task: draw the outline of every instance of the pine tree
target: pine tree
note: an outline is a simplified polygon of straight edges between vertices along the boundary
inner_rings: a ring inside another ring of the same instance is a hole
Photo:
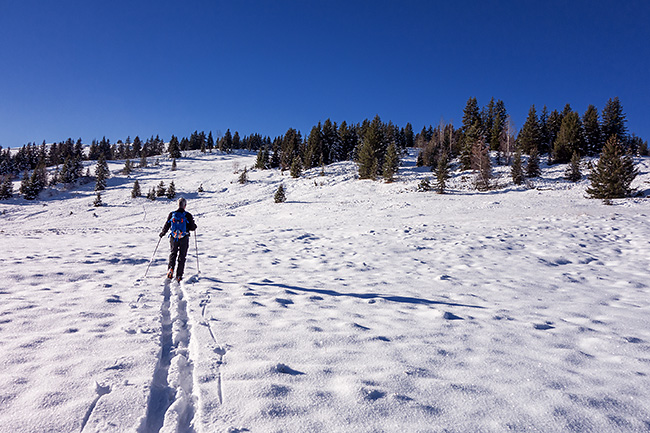
[[[530,154],[533,148],[540,150],[541,136],[539,124],[534,104],[532,105],[527,118],[519,134],[518,139],[519,144],[523,152],[527,154]]]
[[[514,156],[513,161],[511,168],[511,176],[514,184],[519,185],[523,184],[525,179],[523,170],[522,165],[522,156],[521,149],[517,148]]]
[[[141,196],[141,189],[138,181],[137,179],[134,183],[133,188],[131,192],[131,196],[132,198],[136,198]]]
[[[128,158],[125,162],[125,165],[123,170],[123,174],[127,175],[127,176],[131,174],[133,171],[133,169],[131,161]]]
[[[106,187],[106,181],[110,174],[106,160],[104,155],[105,154],[101,153],[95,170],[96,184],[95,191],[103,191]]]
[[[370,141],[364,140],[359,151],[358,162],[358,170],[360,179],[370,179],[374,180],[376,178],[377,170],[377,161],[374,154]]]
[[[634,191],[631,187],[631,183],[639,173],[638,169],[634,165],[634,161],[630,155],[625,155],[621,144],[615,133],[607,141],[596,166],[589,177],[591,185],[586,191],[589,196],[593,198],[608,200],[616,198],[624,198],[632,195]]]
[[[594,155],[600,152],[603,145],[602,140],[602,136],[597,109],[593,105],[589,105],[583,116],[583,122],[585,146],[588,155]]]
[[[276,191],[274,198],[275,203],[282,203],[286,201],[286,196],[284,188],[282,184],[280,184],[280,185]]]
[[[448,156],[445,151],[438,160],[436,171],[436,189],[439,194],[443,194],[445,193],[447,181],[450,177],[450,169],[451,169]]]
[[[26,169],[23,173],[20,186],[19,189],[20,194],[21,194],[27,198],[28,194],[30,196],[33,194],[31,188],[30,177],[29,173]]]
[[[424,177],[426,178],[422,179],[418,186],[418,191],[423,192],[427,192],[432,190],[432,188],[429,177]]]
[[[145,168],[149,165],[148,164],[146,153],[142,152],[139,165],[140,165],[141,168]]]
[[[624,143],[627,137],[626,116],[623,111],[623,109],[618,97],[612,99],[610,98],[603,109],[602,116],[602,135],[604,140],[609,140],[612,136],[616,136],[621,143]]]
[[[169,199],[174,199],[176,196],[176,192],[175,185],[174,181],[172,181],[167,189],[166,193],[166,197]]]
[[[245,166],[243,171],[240,175],[238,181],[241,184],[246,184],[248,181],[248,175],[247,166],[246,168]]]
[[[169,145],[168,150],[170,157],[174,159],[181,158],[181,154],[180,145],[178,139],[174,136],[172,135]]]
[[[394,178],[398,171],[400,162],[397,152],[397,149],[393,141],[389,146],[386,155],[383,170],[383,176],[386,182],[389,183],[394,181]]]
[[[99,207],[103,206],[103,204],[100,191],[97,191],[95,200],[94,200],[93,204],[95,207]]]
[[[541,175],[540,161],[539,154],[537,150],[533,148],[529,157],[526,169],[526,177],[531,178],[537,177]]]
[[[171,171],[176,171],[177,169],[177,165],[176,158],[174,158],[172,162]]]
[[[565,178],[572,182],[579,182],[582,178],[582,173],[580,167],[581,158],[577,152],[574,152],[572,156],[571,160],[565,172]]]
[[[155,193],[157,197],[164,197],[166,194],[166,189],[163,181],[160,181],[160,182],[157,187]]]
[[[552,159],[554,163],[565,163],[569,162],[571,157],[574,152],[584,154],[585,144],[583,127],[578,112],[569,111],[563,118],[559,133],[553,146]]]
[[[298,178],[301,176],[302,170],[302,164],[300,159],[297,155],[293,160],[291,165],[290,172],[291,176],[294,178]]]
[[[11,175],[8,174],[4,176],[1,184],[0,185],[0,200],[4,200],[9,199],[13,197],[13,183],[11,180]]]
[[[155,201],[156,199],[156,192],[154,188],[152,187],[149,191],[147,195],[147,199],[152,200],[150,201]]]

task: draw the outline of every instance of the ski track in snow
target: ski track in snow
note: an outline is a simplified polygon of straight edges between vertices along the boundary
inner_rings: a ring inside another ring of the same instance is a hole
[[[146,280],[143,276],[163,221],[173,204],[161,199],[153,203],[129,199],[130,182],[115,179],[103,197],[108,207],[92,208],[92,185],[41,202],[1,201],[6,245],[0,280],[0,431],[167,432],[342,432],[447,431],[650,432],[650,348],[649,305],[650,232],[646,199],[629,199],[607,206],[583,198],[585,182],[574,185],[560,179],[564,167],[544,167],[545,175],[536,181],[543,190],[516,189],[478,193],[464,188],[468,174],[454,174],[448,196],[414,192],[420,179],[431,174],[414,167],[411,154],[394,185],[354,180],[354,164],[341,163],[328,167],[324,178],[317,169],[294,181],[275,171],[249,171],[250,184],[237,185],[234,165],[253,165],[255,155],[199,155],[179,162],[179,171],[169,172],[170,162],[135,172],[144,190],[163,179],[185,192],[198,224],[199,276],[192,241],[187,262],[189,279],[180,284],[159,281],[165,269],[168,246],[162,241]],[[287,187],[288,202],[277,206],[271,198],[280,181]],[[650,160],[642,159],[638,188],[650,182]],[[203,183],[205,194],[192,193]]]

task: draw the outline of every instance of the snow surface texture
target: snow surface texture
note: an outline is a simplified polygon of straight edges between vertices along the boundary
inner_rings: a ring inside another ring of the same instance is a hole
[[[8,200],[0,204],[4,245],[0,282],[0,432],[496,432],[500,431],[650,432],[649,203],[643,198],[616,200],[612,207],[584,197],[587,180],[574,185],[561,179],[565,166],[546,167],[533,188],[508,186],[507,169],[500,167],[502,188],[484,193],[471,190],[468,173],[454,173],[447,196],[416,191],[418,183],[431,172],[414,167],[414,154],[407,158],[395,184],[356,180],[355,164],[343,163],[305,173],[298,180],[276,171],[249,171],[249,184],[238,184],[239,171],[254,164],[255,154],[189,154],[172,173],[169,159],[126,177],[114,174],[103,196],[104,207],[93,208],[93,184],[68,191],[46,191],[41,201]],[[146,279],[142,279],[166,216],[176,206],[169,200],[130,199],[130,189],[137,178],[144,193],[161,181],[174,181],[198,223],[198,238],[191,240],[184,283],[165,282],[167,239],[162,240]],[[650,188],[650,159],[638,159],[641,174],[633,185],[643,191]],[[287,190],[287,203],[275,204],[272,197],[281,181]],[[113,174],[124,163],[110,164]]]

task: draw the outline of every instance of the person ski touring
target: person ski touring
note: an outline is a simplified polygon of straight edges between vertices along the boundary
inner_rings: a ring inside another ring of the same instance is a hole
[[[160,238],[164,237],[167,231],[171,229],[170,236],[170,255],[169,257],[167,279],[174,279],[174,269],[176,268],[176,280],[180,282],[183,276],[186,257],[189,247],[189,243],[190,231],[195,231],[197,227],[191,214],[185,210],[187,203],[186,199],[182,197],[178,199],[178,209],[169,214],[160,234]],[[175,266],[178,260],[177,267]]]

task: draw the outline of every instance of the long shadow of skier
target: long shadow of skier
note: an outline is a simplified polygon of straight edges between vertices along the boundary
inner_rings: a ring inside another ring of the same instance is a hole
[[[253,286],[270,286],[277,287],[289,290],[305,292],[337,297],[351,297],[361,299],[383,299],[388,301],[411,304],[430,305],[442,305],[458,307],[463,307],[481,309],[485,309],[481,306],[457,303],[451,302],[437,301],[421,298],[402,296],[388,295],[373,293],[343,293],[332,290],[320,289],[314,289],[288,285],[287,284],[268,282],[260,283],[248,283]]]

